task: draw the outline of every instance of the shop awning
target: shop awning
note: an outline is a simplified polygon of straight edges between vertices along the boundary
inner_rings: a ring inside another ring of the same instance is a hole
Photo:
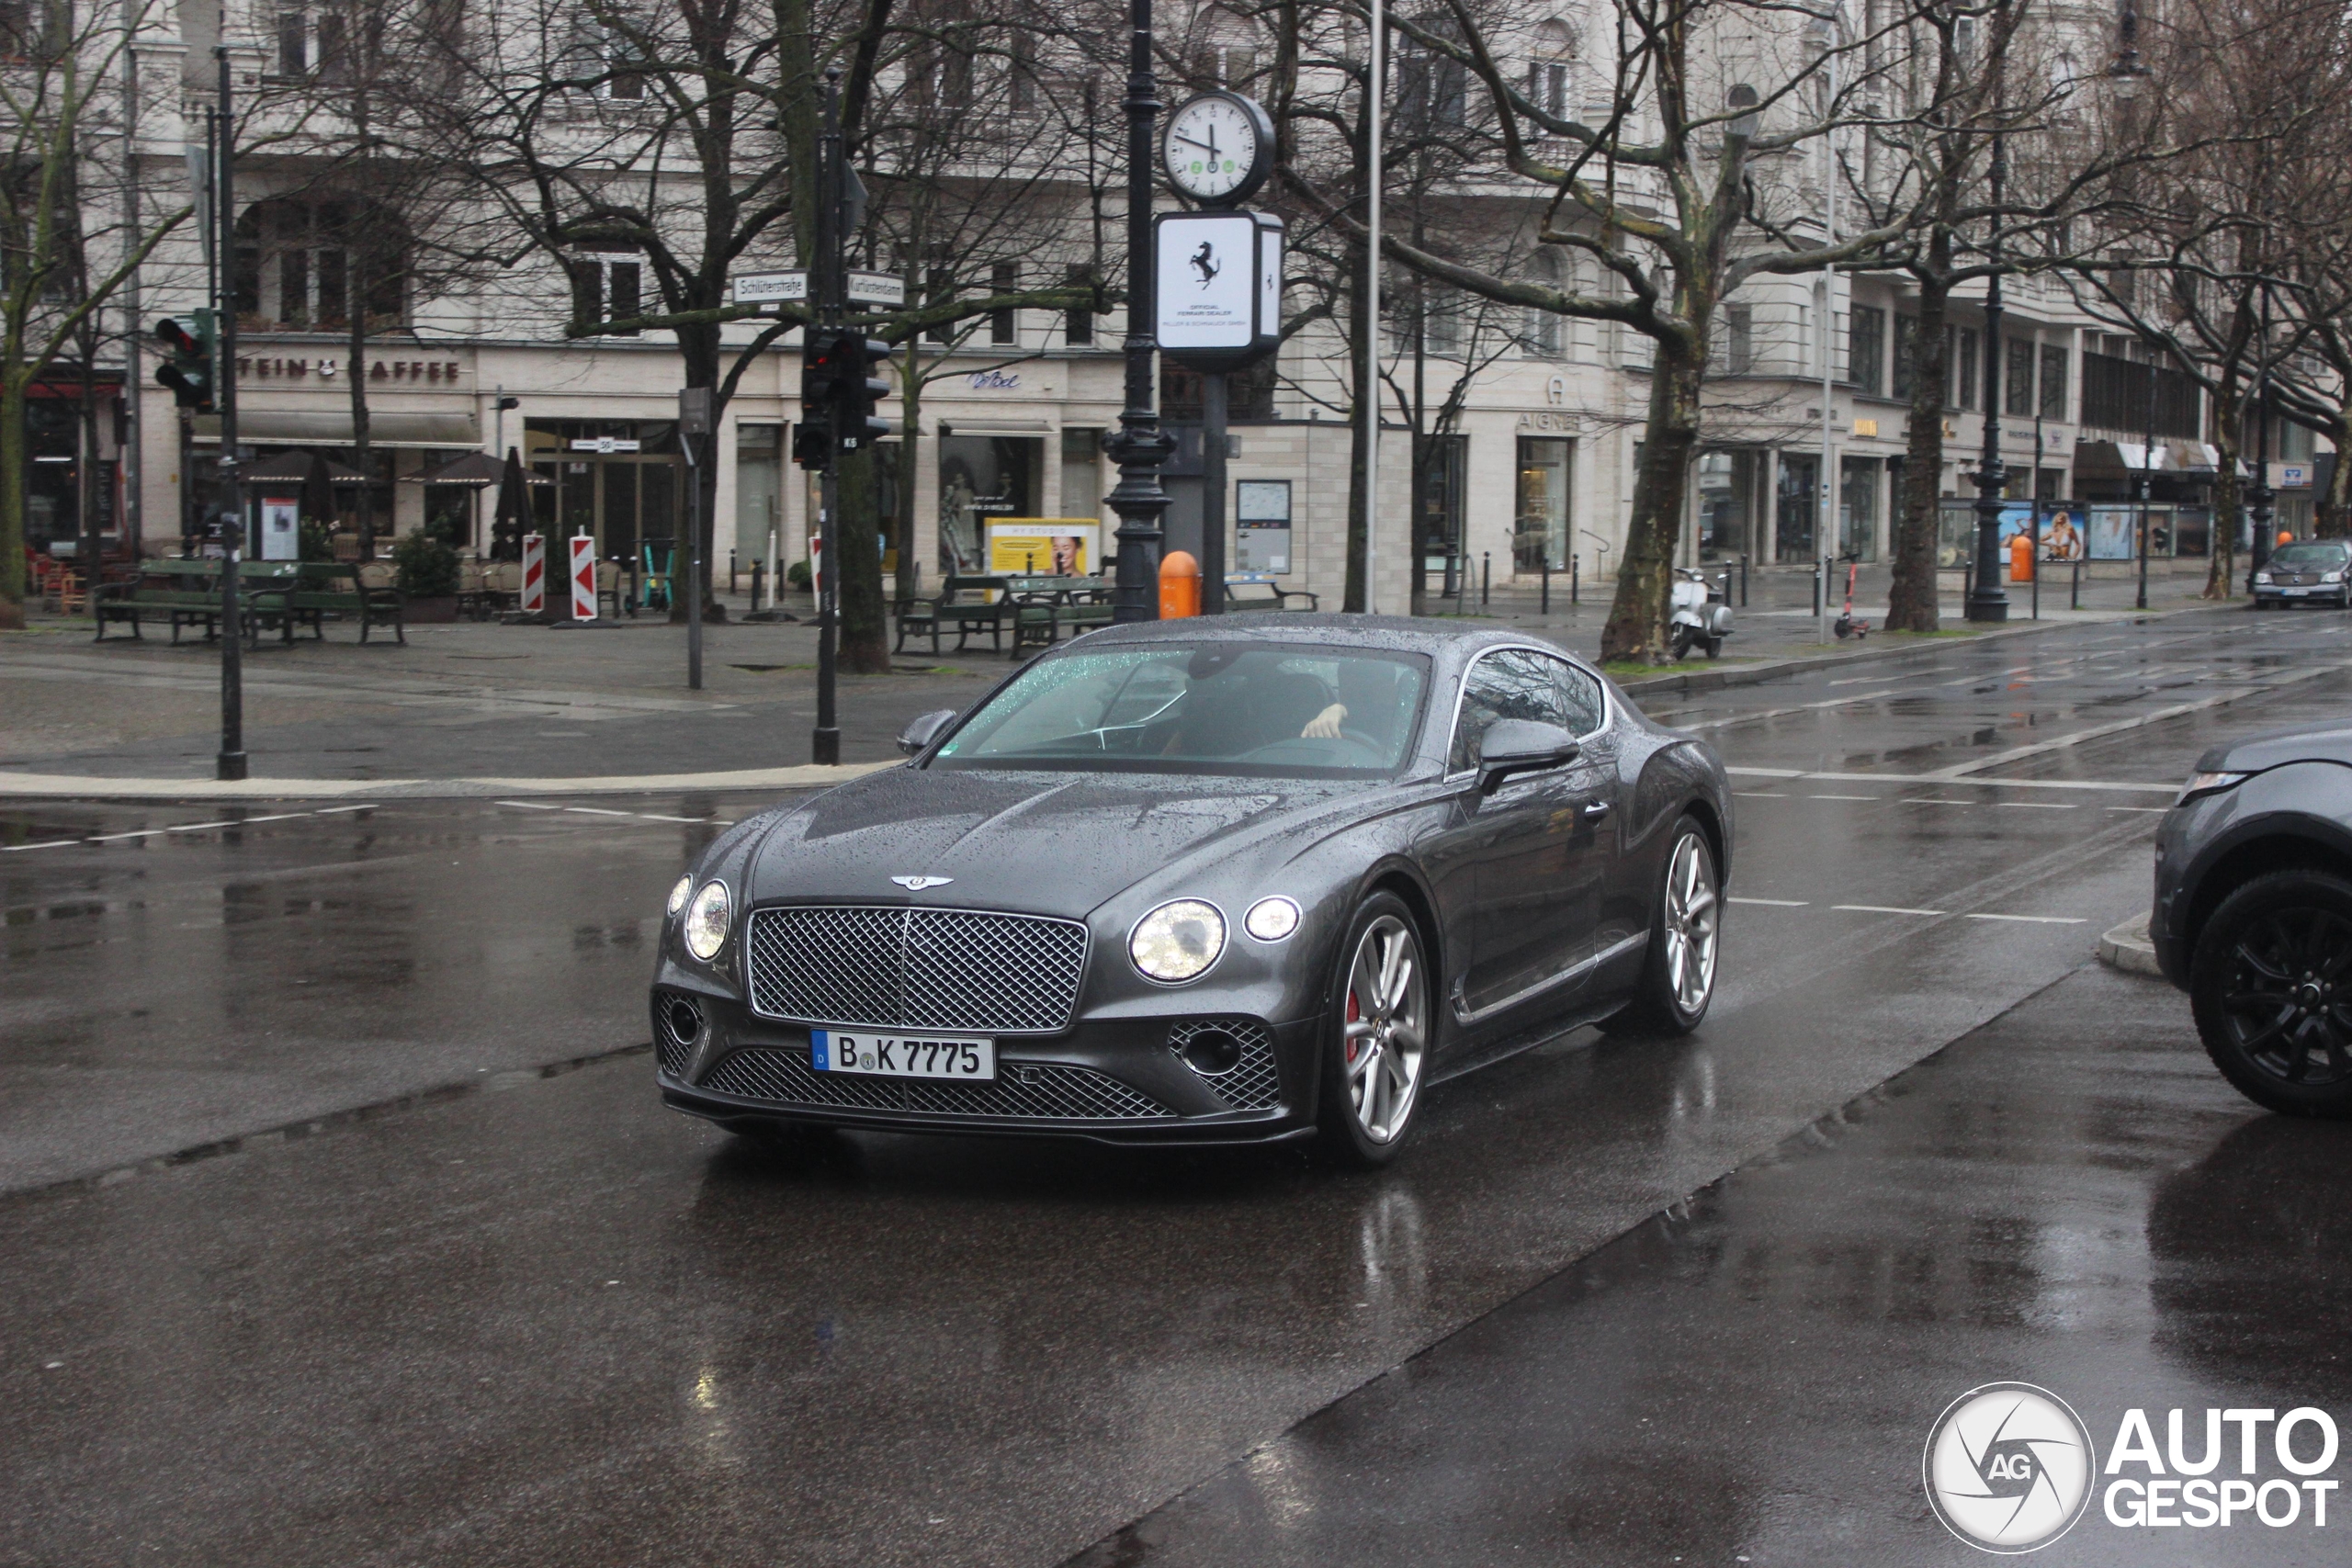
[[[239,441],[247,445],[294,445],[347,447],[355,443],[353,418],[348,410],[239,410]],[[478,419],[471,414],[401,412],[382,412],[370,414],[371,446],[475,450],[481,446]],[[198,442],[219,443],[220,423],[218,415],[201,415],[194,421],[193,438]]]
[[[2139,475],[2145,467],[2153,475],[2176,477],[2210,476],[2218,472],[2219,454],[2213,446],[2199,442],[2161,439],[2154,444],[2153,467],[2148,466],[2148,446],[2137,442],[2086,441],[2075,447],[2074,468],[2078,477],[2112,479]]]

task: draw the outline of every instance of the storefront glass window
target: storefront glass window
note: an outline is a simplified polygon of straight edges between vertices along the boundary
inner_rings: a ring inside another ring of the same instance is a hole
[[[1869,562],[1877,559],[1877,529],[1879,512],[1879,477],[1883,468],[1879,458],[1841,458],[1840,536],[1839,555]]]
[[[944,574],[985,572],[987,523],[990,518],[1036,516],[1037,478],[1043,468],[1042,438],[985,435],[947,435],[940,438],[938,568]]]
[[[1573,457],[1573,440],[1551,437],[1521,437],[1518,441],[1518,503],[1513,553],[1519,571],[1539,571],[1547,564],[1555,570],[1566,570],[1570,547],[1568,502]]]
[[[735,549],[745,565],[754,560],[773,562],[770,549],[772,534],[780,541],[783,524],[782,507],[781,427],[774,423],[739,423],[737,427]]]
[[[1753,450],[1713,450],[1701,453],[1695,476],[1699,492],[1698,541],[1701,560],[1709,562],[1758,555],[1754,526],[1761,514],[1758,502],[1766,454]]]
[[[1779,458],[1780,472],[1776,501],[1777,558],[1782,562],[1808,562],[1815,558],[1817,508],[1816,479],[1819,467],[1815,457],[1783,454]]]

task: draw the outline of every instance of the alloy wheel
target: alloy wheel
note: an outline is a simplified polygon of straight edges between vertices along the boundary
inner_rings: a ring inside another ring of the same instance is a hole
[[[1720,904],[1711,861],[1703,840],[1697,833],[1686,833],[1677,843],[1668,875],[1665,916],[1666,976],[1677,1008],[1687,1017],[1702,1011],[1710,998],[1715,975]]]
[[[1384,913],[1365,926],[1349,971],[1342,1049],[1350,1106],[1363,1134],[1373,1143],[1386,1144],[1401,1134],[1409,1117],[1417,1093],[1426,1045],[1426,979],[1416,938],[1407,922]]]
[[[2334,910],[2306,905],[2274,909],[2252,920],[2239,935],[2231,953],[2229,976],[2221,1000],[2222,1016],[2232,1043],[2246,1062],[2284,1082],[2316,1089],[2352,1079],[2352,921]]]

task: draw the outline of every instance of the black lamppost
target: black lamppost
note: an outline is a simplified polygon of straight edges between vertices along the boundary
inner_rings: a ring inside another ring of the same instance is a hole
[[[2000,576],[1999,528],[2006,473],[1999,448],[2003,314],[2000,245],[2001,209],[2006,169],[2004,140],[1997,130],[1992,133],[1988,176],[1992,210],[1990,245],[1991,272],[1984,306],[1985,360],[1982,450],[1977,471],[1976,530],[1973,579],[1964,606],[1964,618],[1971,622],[2003,622],[2007,618],[2008,602]]]
[[[222,730],[215,773],[220,781],[241,781],[248,778],[249,762],[243,738],[242,649],[242,604],[238,566],[243,544],[244,504],[239,478],[236,345],[237,294],[233,158],[236,125],[232,112],[232,67],[224,22],[221,43],[217,47],[219,104],[216,178],[218,210],[215,222],[219,287],[216,308],[214,386],[220,421],[220,459],[222,556],[220,616]]]
[[[2148,367],[2145,435],[2138,482],[2137,582],[2135,607],[2141,610],[2148,609],[2148,571],[2150,550],[2152,476],[2156,456],[2154,445],[2156,432],[2159,378],[2157,359],[2159,344],[2153,339],[2148,345]]]
[[[1159,468],[1174,443],[1159,427],[1154,406],[1155,307],[1152,220],[1153,122],[1159,107],[1152,68],[1150,0],[1131,0],[1131,58],[1125,103],[1128,123],[1127,241],[1128,294],[1125,394],[1120,430],[1106,445],[1119,465],[1120,479],[1107,499],[1120,517],[1113,619],[1120,624],[1159,619],[1158,575],[1162,518],[1170,501],[1159,481]]]

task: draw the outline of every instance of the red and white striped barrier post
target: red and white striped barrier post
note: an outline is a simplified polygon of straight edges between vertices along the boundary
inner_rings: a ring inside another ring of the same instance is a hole
[[[582,622],[595,620],[597,612],[597,598],[595,583],[595,542],[592,535],[578,535],[569,538],[571,619]]]
[[[522,540],[522,577],[520,595],[520,611],[526,615],[544,615],[546,607],[546,562],[545,538],[541,534],[533,533],[525,535]]]

